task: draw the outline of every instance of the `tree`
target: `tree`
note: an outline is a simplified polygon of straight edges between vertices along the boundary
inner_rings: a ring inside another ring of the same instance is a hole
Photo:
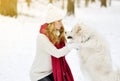
[[[80,0],[77,0],[77,6],[79,9],[80,5]]]
[[[67,15],[74,15],[74,0],[68,0],[67,7]]]
[[[101,0],[101,8],[102,6],[107,7],[107,0]]]
[[[62,0],[62,9],[64,9],[64,0]]]
[[[91,2],[95,2],[95,0],[91,0]]]
[[[49,3],[53,3],[53,0],[49,0]]]
[[[12,16],[10,17],[17,16],[17,0],[0,0],[0,14],[7,16]]]
[[[85,0],[85,6],[88,7],[89,0]]]
[[[31,0],[26,0],[28,8],[29,7],[30,7]]]
[[[109,0],[109,6],[111,6],[112,0]]]

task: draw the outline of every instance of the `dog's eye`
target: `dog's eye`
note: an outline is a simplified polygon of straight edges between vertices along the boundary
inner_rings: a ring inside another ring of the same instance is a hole
[[[65,30],[65,35],[67,33]]]

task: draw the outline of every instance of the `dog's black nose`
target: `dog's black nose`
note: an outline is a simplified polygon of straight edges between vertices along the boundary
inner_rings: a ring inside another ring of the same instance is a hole
[[[68,36],[67,39],[72,39],[72,36]]]

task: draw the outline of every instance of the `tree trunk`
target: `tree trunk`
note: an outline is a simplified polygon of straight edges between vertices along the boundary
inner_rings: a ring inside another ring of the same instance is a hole
[[[79,9],[80,5],[80,0],[77,0],[77,6]]]
[[[109,6],[111,6],[112,0],[109,0]]]
[[[89,0],[85,0],[85,7],[88,7]]]
[[[107,0],[101,0],[101,8],[102,6],[107,7]]]
[[[91,2],[95,2],[95,0],[91,0]]]
[[[62,9],[64,9],[64,0],[62,0]]]
[[[74,15],[74,0],[68,0],[67,7],[67,15]]]
[[[31,0],[26,0],[28,8],[29,7],[30,7]]]
[[[12,16],[10,17],[17,16],[17,0],[0,0],[0,14],[7,16]]]
[[[49,3],[53,3],[53,0],[49,0]]]

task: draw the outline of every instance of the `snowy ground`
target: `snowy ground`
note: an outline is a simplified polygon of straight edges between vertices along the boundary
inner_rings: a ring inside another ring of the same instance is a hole
[[[44,23],[44,16],[46,7],[45,4],[47,3],[43,2],[42,3],[42,4],[33,2],[35,3],[31,5],[33,6],[30,8],[25,7],[26,3],[22,3],[18,5],[19,10],[20,11],[18,12],[23,13],[16,18],[13,18],[7,17],[0,15],[0,81],[30,81],[29,76],[29,72],[31,65],[32,62],[34,58],[35,53],[36,35],[38,34],[39,28],[42,23]],[[113,64],[119,67],[120,69],[120,63],[119,65],[120,59],[120,47],[119,43],[120,39],[120,1],[113,1],[112,6],[107,8],[100,8],[98,5],[94,4],[90,5],[89,8],[85,8],[84,6],[81,6],[81,8],[76,10],[76,18],[70,17],[65,18],[65,20],[63,21],[66,30],[70,30],[75,23],[79,21],[87,25],[87,26],[95,28],[96,30],[104,36],[109,43],[111,47],[110,49],[113,62]],[[79,68],[79,60],[77,57],[77,53],[75,57],[75,55],[76,51],[74,49],[67,57],[67,59],[73,72],[74,78],[75,76],[75,81],[85,81],[85,78],[83,77]]]

